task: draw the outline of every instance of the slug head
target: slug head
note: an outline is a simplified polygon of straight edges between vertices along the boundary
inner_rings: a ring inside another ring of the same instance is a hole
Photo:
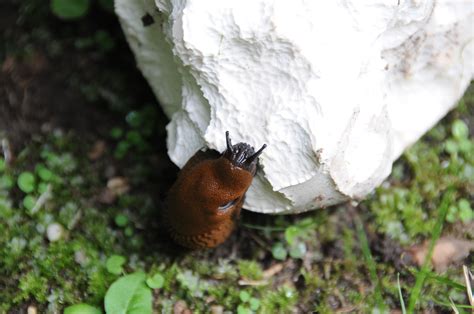
[[[176,181],[169,192],[166,203],[165,216],[173,239],[181,245],[191,248],[207,248],[214,247],[225,241],[233,229],[243,203],[245,194],[251,183],[256,172],[258,159],[265,145],[257,153],[250,145],[243,143],[232,145],[227,131],[226,133],[227,143],[227,149],[219,156],[201,151],[197,152],[187,163],[180,172]]]
[[[257,167],[258,158],[263,151],[266,147],[265,143],[256,153],[253,147],[248,144],[242,142],[232,146],[231,140],[229,136],[229,132],[226,130],[226,141],[227,147],[222,156],[227,159],[235,166],[246,170],[255,175]]]

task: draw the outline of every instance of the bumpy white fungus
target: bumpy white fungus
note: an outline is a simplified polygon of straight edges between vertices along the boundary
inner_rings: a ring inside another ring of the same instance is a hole
[[[470,1],[435,0],[305,1],[230,0],[225,1],[171,0],[116,0],[116,10],[139,67],[152,87],[164,110],[171,120],[168,126],[168,151],[171,159],[180,167],[200,148],[208,147],[222,151],[225,147],[225,131],[229,130],[234,142],[243,141],[259,148],[265,142],[268,146],[260,158],[261,170],[247,194],[245,208],[264,213],[294,213],[334,204],[345,200],[362,198],[386,178],[395,159],[454,106],[474,75],[474,7]]]

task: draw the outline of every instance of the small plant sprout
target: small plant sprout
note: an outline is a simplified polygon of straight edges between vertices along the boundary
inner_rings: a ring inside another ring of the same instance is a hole
[[[19,188],[25,193],[30,193],[34,191],[35,189],[36,180],[34,175],[30,172],[26,171],[27,172],[22,172],[19,176],[17,182]]]
[[[112,255],[107,259],[106,263],[106,267],[108,271],[109,272],[116,275],[119,275],[124,272],[123,267],[124,263],[125,265],[126,259],[124,256],[118,255]]]
[[[147,286],[153,289],[161,289],[163,286],[165,281],[163,276],[159,273],[155,273],[154,275],[146,280],[146,284],[149,285]]]

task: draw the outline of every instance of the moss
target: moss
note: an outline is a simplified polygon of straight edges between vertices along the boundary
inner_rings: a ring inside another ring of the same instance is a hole
[[[440,200],[440,195],[449,187],[455,188],[457,192],[457,200],[468,198],[473,185],[472,178],[472,170],[474,166],[474,140],[468,138],[468,131],[456,131],[456,125],[462,125],[461,129],[467,128],[466,124],[460,120],[450,121],[448,117],[450,133],[446,132],[444,126],[437,127],[426,135],[424,140],[420,141],[406,151],[401,160],[397,161],[394,167],[399,172],[392,175],[392,186],[377,188],[377,197],[368,201],[368,206],[373,212],[376,218],[378,229],[403,243],[412,243],[418,236],[427,236],[431,231],[437,218],[436,205]],[[463,220],[463,216],[455,212],[448,216],[451,223]],[[400,173],[405,173],[411,175],[411,180],[407,182],[400,182]],[[464,218],[465,222],[470,216],[466,207]],[[447,150],[447,143],[455,146]]]
[[[257,262],[249,260],[240,260],[237,265],[241,276],[247,279],[254,280],[258,280],[262,278],[263,274],[261,267]]]
[[[267,293],[261,298],[262,302],[262,313],[275,313],[290,312],[296,304],[298,300],[298,293],[292,286],[284,285],[275,291],[271,291]]]

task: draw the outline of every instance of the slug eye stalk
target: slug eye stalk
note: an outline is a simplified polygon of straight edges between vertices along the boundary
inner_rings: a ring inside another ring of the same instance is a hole
[[[256,153],[253,147],[248,144],[244,143],[238,143],[233,146],[229,135],[229,131],[226,131],[226,140],[227,148],[222,155],[222,156],[230,161],[234,165],[241,168],[251,172],[253,174],[255,174],[257,161],[259,157],[267,145],[265,143]]]

